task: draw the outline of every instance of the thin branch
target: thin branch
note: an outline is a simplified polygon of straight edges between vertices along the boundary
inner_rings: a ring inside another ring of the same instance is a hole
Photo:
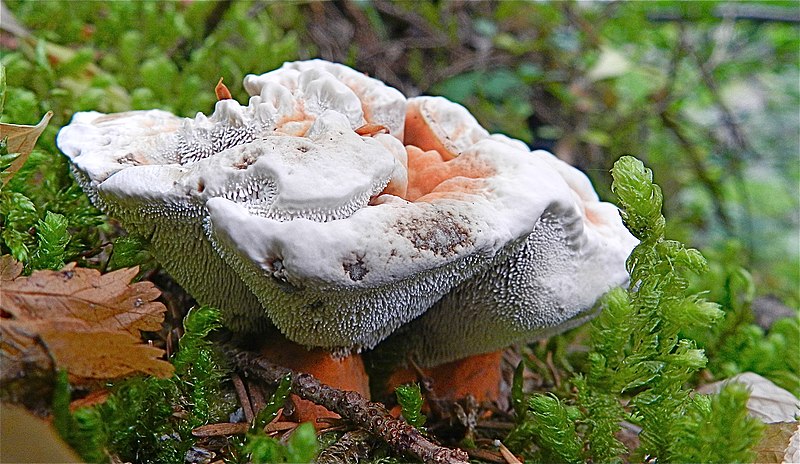
[[[745,135],[732,111],[725,102],[722,96],[716,81],[706,63],[699,55],[696,51],[692,50],[692,55],[698,68],[700,71],[703,82],[708,89],[713,99],[715,104],[719,109],[722,115],[723,124],[730,134],[736,145],[742,150],[751,152],[754,156],[764,159],[753,147]],[[738,157],[735,161],[739,162]]]
[[[329,446],[322,451],[316,459],[316,464],[329,464],[352,463],[357,463],[366,459],[370,454],[374,447],[374,439],[372,435],[365,431],[359,429],[347,432],[335,443]]]
[[[748,20],[758,22],[777,22],[796,23],[800,22],[800,11],[794,7],[785,7],[766,5],[727,3],[719,5],[712,14],[713,17],[740,20]],[[707,19],[706,18],[697,16],[687,16],[674,7],[670,9],[664,9],[647,13],[647,20],[655,22],[690,21]]]
[[[247,391],[241,378],[237,374],[233,374],[232,379],[237,395],[238,396],[243,409],[243,412],[248,423],[252,423],[254,416],[254,414]]]
[[[284,367],[273,364],[255,353],[243,351],[233,346],[227,345],[224,350],[235,366],[245,373],[271,384],[277,384],[286,374],[292,377],[292,392],[302,398],[323,406],[359,427],[366,430],[382,439],[398,453],[411,455],[427,463],[468,463],[468,456],[462,450],[447,448],[433,443],[412,426],[401,420],[392,417],[382,404],[369,401],[357,392],[339,390],[324,384],[309,374],[296,372]]]
[[[735,144],[727,151],[731,156],[726,156],[728,163],[728,170],[739,185],[737,189],[743,206],[744,220],[744,225],[747,235],[748,248],[754,249],[753,213],[751,200],[744,175],[745,158],[742,154],[747,153],[758,159],[765,159],[762,155],[756,151],[738,122],[736,117],[723,98],[716,81],[707,61],[703,60],[695,50],[691,50],[691,54],[694,59],[702,78],[722,116],[722,122]]]

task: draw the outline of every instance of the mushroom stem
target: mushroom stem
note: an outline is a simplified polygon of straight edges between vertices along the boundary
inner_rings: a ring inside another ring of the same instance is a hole
[[[369,381],[360,355],[355,354],[342,358],[334,358],[329,351],[320,348],[310,349],[290,341],[279,334],[271,334],[268,341],[258,351],[262,358],[278,365],[300,372],[308,373],[331,387],[346,391],[355,391],[369,399]],[[304,400],[293,394],[292,397],[295,407],[289,418],[298,422],[312,422],[317,429],[327,427],[325,423],[317,420],[325,418],[339,418],[339,415],[311,401]]]
[[[241,350],[228,344],[224,349],[234,365],[243,372],[275,385],[286,375],[290,375],[292,379],[292,391],[300,397],[323,406],[382,439],[397,452],[411,455],[427,463],[440,463],[445,464],[468,463],[468,455],[460,449],[450,449],[431,442],[416,429],[402,420],[394,418],[382,404],[371,402],[357,392],[347,392],[333,388],[324,384],[309,374],[301,373],[274,364],[255,353]]]
[[[420,376],[424,376],[431,384],[432,393],[437,399],[456,400],[463,398],[470,394],[480,403],[497,401],[501,398],[502,370],[502,362],[503,350],[471,356],[430,368],[424,368],[419,371],[412,368],[400,369],[393,372],[389,377],[386,384],[386,391],[391,392],[400,384],[417,381]]]

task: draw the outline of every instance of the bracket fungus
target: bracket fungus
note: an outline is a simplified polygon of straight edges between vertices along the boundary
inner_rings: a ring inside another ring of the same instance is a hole
[[[229,98],[218,101],[211,117],[180,118],[158,110],[114,114],[80,113],[58,134],[58,145],[73,163],[75,175],[96,204],[133,231],[151,237],[155,257],[198,301],[222,308],[234,330],[253,331],[272,323],[293,342],[341,353],[372,349],[382,342],[391,349],[415,353],[421,365],[434,365],[538,337],[575,324],[604,292],[627,281],[625,260],[636,242],[623,225],[615,207],[599,200],[586,176],[545,151],[531,151],[520,141],[488,133],[464,107],[440,97],[405,98],[400,92],[343,65],[313,60],[285,64],[275,71],[245,77],[244,88],[251,95],[247,107]]]

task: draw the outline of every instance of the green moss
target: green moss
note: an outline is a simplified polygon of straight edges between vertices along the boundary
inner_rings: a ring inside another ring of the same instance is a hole
[[[420,429],[425,423],[427,417],[420,412],[423,404],[423,400],[419,385],[415,383],[399,385],[395,390],[395,393],[402,410],[402,414],[406,421],[414,427]]]
[[[240,444],[241,450],[240,454],[254,464],[269,463],[312,463],[320,448],[314,426],[310,423],[303,423],[296,428],[285,443],[264,434],[263,429],[267,424],[278,416],[280,410],[286,402],[291,391],[292,376],[288,373],[281,381],[270,399],[263,409],[257,414],[250,429],[246,435],[244,442]]]
[[[738,460],[746,459],[760,432],[753,421],[740,421],[736,430],[729,433],[723,430],[701,437],[686,430],[711,430],[718,426],[717,417],[744,418],[746,397],[731,391],[710,400],[716,416],[712,419],[700,400],[691,398],[690,378],[708,363],[703,350],[697,348],[695,341],[680,334],[692,328],[709,327],[721,318],[722,312],[717,305],[689,292],[688,273],[706,271],[706,261],[700,253],[678,242],[665,239],[666,222],[661,212],[663,198],[660,189],[652,180],[652,173],[633,157],[623,157],[614,165],[612,190],[618,194],[624,223],[640,241],[626,263],[632,279],[628,290],[614,289],[600,302],[605,308],[591,325],[587,372],[570,380],[578,394],[566,400],[579,407],[580,413],[571,418],[568,408],[558,398],[537,394],[530,399],[524,419],[507,438],[510,445],[536,460],[568,462],[587,460],[613,463],[632,451],[634,460],[655,459],[662,461],[680,461],[688,456]],[[629,451],[616,437],[623,419],[641,426],[639,448]],[[730,442],[743,439],[743,444],[731,450]]]
[[[67,229],[68,223],[66,217],[60,214],[47,211],[44,219],[38,221],[36,228],[38,244],[36,251],[32,258],[31,266],[36,269],[46,269],[57,270],[63,267],[65,263],[66,251],[66,247],[69,242],[71,237]]]
[[[148,463],[182,462],[187,451],[196,441],[191,434],[192,429],[208,423],[225,422],[236,406],[235,398],[226,382],[229,372],[212,344],[206,338],[210,332],[220,327],[219,311],[206,307],[191,310],[185,321],[185,333],[180,342],[180,351],[171,359],[176,368],[175,376],[167,379],[136,377],[122,381],[112,387],[112,393],[104,403],[94,407],[80,409],[73,414],[61,414],[59,432],[88,462],[107,461],[112,454],[127,462]],[[57,411],[61,403],[56,401],[53,407]],[[66,405],[70,396],[66,392]]]
[[[671,460],[677,462],[728,463],[735,462],[754,462],[755,454],[752,450],[760,441],[764,425],[758,419],[748,416],[746,406],[749,395],[746,386],[736,383],[729,383],[716,395],[696,395],[689,405],[686,415],[678,419],[676,436],[679,438],[672,443]]]

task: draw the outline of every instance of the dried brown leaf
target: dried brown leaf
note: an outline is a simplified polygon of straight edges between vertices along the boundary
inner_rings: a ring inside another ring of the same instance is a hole
[[[785,455],[791,455],[793,450],[790,451],[792,435],[798,433],[799,427],[797,422],[780,422],[776,423],[767,424],[760,443],[753,448],[756,453],[755,462],[766,463],[797,462],[796,460],[786,460]]]
[[[105,379],[120,378],[140,373],[161,377],[169,377],[174,370],[171,364],[159,359],[165,353],[161,349],[141,343],[140,338],[124,331],[99,330],[80,321],[68,320],[37,321],[36,325],[39,335],[47,346],[58,366],[68,366],[71,377],[87,379]]]
[[[0,261],[0,273],[3,283],[0,293],[0,309],[4,317],[0,322],[0,350],[5,366],[16,367],[8,371],[4,369],[3,378],[8,379],[10,375],[24,375],[29,368],[49,363],[68,370],[71,380],[78,383],[95,380],[120,378],[137,373],[166,377],[173,373],[173,365],[162,360],[163,350],[140,343],[140,330],[159,330],[166,309],[163,304],[154,301],[161,293],[149,282],[129,283],[137,273],[138,268],[127,268],[104,274],[92,269],[77,268],[72,263],[60,271],[36,271],[29,277],[19,277],[17,263],[4,257]]]
[[[23,265],[15,260],[11,255],[2,255],[0,258],[0,282],[6,282],[11,281],[20,275],[23,270]]]
[[[7,139],[7,149],[8,153],[21,153],[11,164],[9,168],[4,171],[3,187],[23,165],[32,151],[37,141],[41,134],[47,126],[53,114],[53,111],[48,111],[43,117],[39,123],[35,126],[0,123],[0,139]]]
[[[138,267],[121,269],[105,274],[93,269],[77,268],[73,262],[60,271],[36,271],[29,277],[20,277],[4,285],[0,295],[0,308],[19,319],[43,319],[70,318],[87,322],[95,329],[124,330],[138,337],[140,331],[155,331],[160,329],[166,309],[163,304],[154,301],[161,293],[151,282],[129,283],[138,271]]]

